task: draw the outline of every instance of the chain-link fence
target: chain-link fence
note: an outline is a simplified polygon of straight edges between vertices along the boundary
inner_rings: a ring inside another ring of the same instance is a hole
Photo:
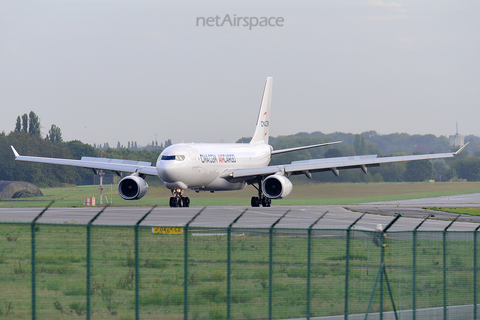
[[[400,216],[396,216],[382,231],[358,229],[354,226],[362,217],[344,229],[321,229],[321,217],[308,228],[292,229],[276,227],[282,216],[268,228],[235,228],[239,215],[227,228],[190,226],[201,211],[183,226],[146,225],[142,222],[149,212],[135,225],[115,226],[93,224],[100,212],[87,224],[77,224],[74,220],[59,224],[43,223],[0,222],[0,317],[20,319],[70,319],[74,317],[92,319],[321,319],[340,319],[477,319],[478,230],[463,232],[445,229],[440,231],[419,231],[419,225],[412,231],[388,231]]]

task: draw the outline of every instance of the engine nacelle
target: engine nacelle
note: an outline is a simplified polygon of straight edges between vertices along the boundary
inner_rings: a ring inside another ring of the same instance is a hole
[[[271,175],[263,180],[262,185],[262,189],[265,196],[271,199],[281,199],[287,197],[291,193],[293,189],[293,185],[289,179],[282,175]]]
[[[148,190],[148,185],[146,181],[137,175],[131,175],[124,178],[119,182],[118,186],[118,190],[119,194],[123,199],[128,200],[139,200],[147,194]]]

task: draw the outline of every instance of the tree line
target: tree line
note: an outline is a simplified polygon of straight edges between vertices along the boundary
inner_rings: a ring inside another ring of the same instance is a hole
[[[10,145],[14,146],[20,154],[38,156],[74,159],[79,159],[83,156],[98,157],[115,158],[151,162],[153,166],[164,148],[172,144],[170,139],[159,145],[155,142],[140,149],[132,140],[126,148],[118,143],[116,148],[94,146],[75,140],[65,142],[62,138],[61,129],[55,125],[51,125],[49,132],[43,138],[40,131],[40,118],[33,112],[17,117],[14,130],[8,133],[0,132],[0,180],[15,181],[25,181],[33,183],[40,187],[82,184],[91,183],[93,172],[89,169],[15,161]],[[372,130],[361,134],[354,134],[337,132],[326,134],[320,132],[302,133],[286,136],[270,137],[270,143],[274,150],[335,141],[344,141],[336,145],[305,150],[272,156],[272,165],[290,163],[297,160],[375,154],[379,157],[412,154],[452,152],[448,138],[444,136],[437,137],[433,135],[411,135],[404,133],[381,135]],[[391,182],[435,180],[440,181],[463,179],[470,181],[480,181],[480,137],[471,135],[465,137],[465,142],[470,142],[469,146],[459,155],[454,158],[384,164],[379,167],[370,168],[365,175],[362,170],[342,170],[338,178],[330,172],[315,173],[312,178],[315,182]],[[242,138],[238,142],[248,143],[251,138]],[[160,183],[159,179],[153,179],[149,182]],[[307,178],[299,176],[294,178],[298,180]]]
[[[134,160],[151,162],[154,166],[157,159],[163,149],[157,148],[138,148],[134,150],[122,147],[114,149],[110,147],[103,149],[75,140],[65,142],[62,138],[61,129],[53,124],[47,134],[43,138],[40,130],[41,126],[39,117],[32,111],[17,117],[14,130],[7,134],[3,130],[0,134],[0,180],[7,181],[25,181],[33,183],[40,187],[48,187],[91,183],[93,171],[88,169],[65,166],[16,161],[10,146],[14,146],[21,155],[74,159],[80,160],[82,156],[93,157],[101,157]],[[165,142],[171,144],[170,139]]]

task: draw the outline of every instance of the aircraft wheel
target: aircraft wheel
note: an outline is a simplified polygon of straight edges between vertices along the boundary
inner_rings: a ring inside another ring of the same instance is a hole
[[[176,207],[182,207],[183,205],[182,197],[175,197]]]
[[[190,201],[189,197],[182,197],[183,207],[189,207]]]
[[[251,206],[254,207],[259,207],[260,205],[260,199],[257,197],[252,197],[251,200]]]
[[[174,197],[170,197],[169,203],[170,207],[174,207],[176,206],[176,202]]]
[[[271,205],[271,199],[266,197],[263,197],[261,203],[262,201],[262,206],[265,207],[270,207]]]

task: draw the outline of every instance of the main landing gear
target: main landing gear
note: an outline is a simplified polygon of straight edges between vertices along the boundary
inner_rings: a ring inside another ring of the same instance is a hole
[[[189,197],[183,197],[183,190],[179,189],[174,189],[172,190],[171,190],[173,197],[170,197],[170,199],[169,203],[170,207],[189,207],[190,201]]]
[[[260,207],[260,205],[264,207],[270,207],[271,205],[271,199],[268,198],[264,196],[260,197],[252,197],[251,200],[251,206],[254,207]]]
[[[252,182],[252,186],[256,188],[258,192],[258,197],[252,197],[251,200],[251,206],[254,207],[260,207],[260,205],[264,207],[270,207],[271,205],[271,199],[266,197],[263,193],[262,189],[261,178],[262,177],[258,177],[257,179],[258,187],[256,187]]]

